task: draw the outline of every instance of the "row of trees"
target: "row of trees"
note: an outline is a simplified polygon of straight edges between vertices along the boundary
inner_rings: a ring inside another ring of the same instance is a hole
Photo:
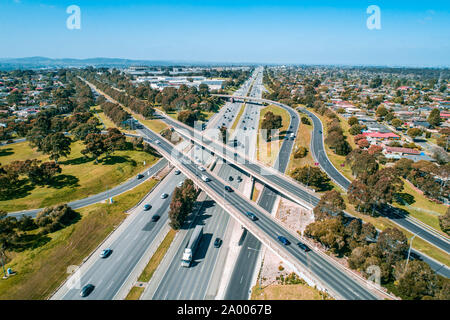
[[[387,228],[379,234],[373,225],[369,223],[364,223],[359,219],[348,218],[343,215],[346,206],[344,200],[337,191],[333,190],[325,194],[314,209],[314,213],[316,221],[308,225],[305,230],[304,235],[319,242],[328,250],[338,255],[347,257],[349,267],[357,270],[367,277],[373,274],[370,268],[379,267],[381,272],[381,283],[387,286],[392,291],[404,299],[450,299],[450,280],[439,276],[424,262],[417,260],[411,261],[407,264],[405,258],[408,258],[408,241],[404,234],[396,228]]]
[[[126,120],[130,118],[130,114],[124,110],[118,104],[107,101],[103,103],[100,106],[102,110],[105,114],[109,118],[118,126],[123,127]]]
[[[279,115],[275,115],[273,112],[269,111],[267,112],[266,112],[263,119],[261,123],[261,128],[265,134],[264,138],[265,138],[266,141],[271,141],[272,135],[274,134],[275,130],[280,129],[282,126],[282,117]]]
[[[193,207],[199,193],[194,184],[192,180],[186,179],[181,187],[176,187],[173,194],[172,200],[170,204],[169,217],[170,221],[169,225],[175,230],[177,230],[181,228],[188,214],[192,212]]]

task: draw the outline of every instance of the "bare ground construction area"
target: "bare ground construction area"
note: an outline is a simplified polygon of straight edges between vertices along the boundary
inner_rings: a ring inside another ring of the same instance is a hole
[[[271,251],[264,247],[263,254],[262,264],[258,278],[258,282],[253,288],[251,298],[255,300],[265,300],[269,299],[280,300],[316,300],[331,299],[326,294],[308,285],[294,273],[292,269],[287,265],[275,254]],[[297,204],[286,199],[281,199],[277,210],[276,217],[280,220],[284,227],[291,229],[294,232],[303,232],[307,225],[315,220],[312,212],[303,208]]]

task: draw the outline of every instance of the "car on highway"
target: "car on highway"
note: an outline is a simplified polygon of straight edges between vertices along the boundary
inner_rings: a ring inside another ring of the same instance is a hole
[[[175,175],[178,175],[182,172],[179,170],[175,170],[174,174],[175,172]]]
[[[147,211],[151,209],[153,207],[149,204],[145,204],[144,207],[144,211]]]
[[[280,235],[280,236],[277,237],[278,240],[285,245],[289,245],[290,244],[289,240],[285,237]]]
[[[206,171],[206,169],[204,167],[200,166],[197,168],[202,172]]]
[[[242,180],[241,176],[238,176],[237,179],[238,182],[242,182]]]
[[[138,180],[143,178],[145,176],[142,174],[138,174],[137,177]]]
[[[184,183],[184,181],[182,181],[178,183],[178,187],[182,187]]]
[[[233,181],[235,179],[231,176],[229,176],[229,181]]]
[[[162,195],[161,193],[161,199],[165,199],[169,196],[168,195],[167,193],[163,193]]]
[[[155,222],[159,220],[160,216],[158,214],[154,214],[151,219],[152,222]]]
[[[221,246],[222,242],[223,241],[219,238],[216,238],[214,242],[214,246],[215,248],[219,248]]]
[[[155,140],[156,145],[157,144],[160,144],[160,141],[159,140]]]
[[[254,213],[250,212],[246,212],[245,215],[253,221],[256,221],[257,219],[256,215]]]
[[[107,258],[112,252],[113,251],[109,248],[102,250],[100,254],[100,258]]]
[[[233,189],[229,186],[225,186],[225,190],[229,192],[233,192]]]
[[[306,252],[310,251],[311,249],[307,246],[304,244],[300,242],[297,243],[297,244],[299,248]]]
[[[84,286],[81,290],[80,295],[81,297],[85,297],[87,296],[94,290],[95,286],[91,284],[88,284]]]
[[[201,179],[205,182],[209,182],[210,180],[208,176],[204,175],[202,175]]]

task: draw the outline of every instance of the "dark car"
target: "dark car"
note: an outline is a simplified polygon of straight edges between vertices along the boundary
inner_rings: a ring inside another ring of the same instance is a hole
[[[137,179],[141,179],[145,176],[142,174],[138,174],[137,177]]]
[[[229,186],[225,186],[225,190],[229,192],[232,192],[234,190]]]
[[[304,251],[307,252],[311,250],[309,247],[304,244],[300,242],[296,244],[300,247],[298,248],[300,248]]]
[[[175,170],[175,175],[179,175],[181,172],[180,170]]]
[[[278,240],[285,245],[289,245],[290,244],[289,240],[285,237],[280,235],[280,236],[277,237]]]
[[[219,248],[221,246],[222,242],[223,241],[219,238],[216,238],[214,242],[214,246],[215,248]]]
[[[239,182],[243,181],[242,180],[242,179],[239,175],[237,178],[238,183]]]
[[[81,290],[80,295],[81,297],[85,297],[87,296],[94,290],[95,286],[91,284],[88,284],[84,286]]]
[[[154,222],[158,221],[160,217],[160,216],[156,214],[152,216],[151,221]]]
[[[105,249],[101,251],[100,256],[102,258],[107,258],[110,254],[111,256],[112,250],[108,248],[109,249]]]
[[[245,215],[253,221],[256,221],[257,219],[256,215],[254,213],[250,212],[246,212]]]
[[[144,210],[147,211],[151,209],[153,207],[149,204],[145,204],[144,206]]]

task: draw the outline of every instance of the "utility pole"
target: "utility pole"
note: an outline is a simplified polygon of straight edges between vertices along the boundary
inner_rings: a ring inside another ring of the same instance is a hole
[[[414,234],[410,239],[410,247],[409,247],[407,260],[405,266],[405,271],[404,271],[406,274],[406,269],[409,261],[411,249],[412,247],[412,243],[415,236],[416,238],[417,234]]]
[[[4,278],[7,278],[7,276],[4,264],[3,256],[4,254],[2,249],[0,256],[1,261],[4,274]]]

